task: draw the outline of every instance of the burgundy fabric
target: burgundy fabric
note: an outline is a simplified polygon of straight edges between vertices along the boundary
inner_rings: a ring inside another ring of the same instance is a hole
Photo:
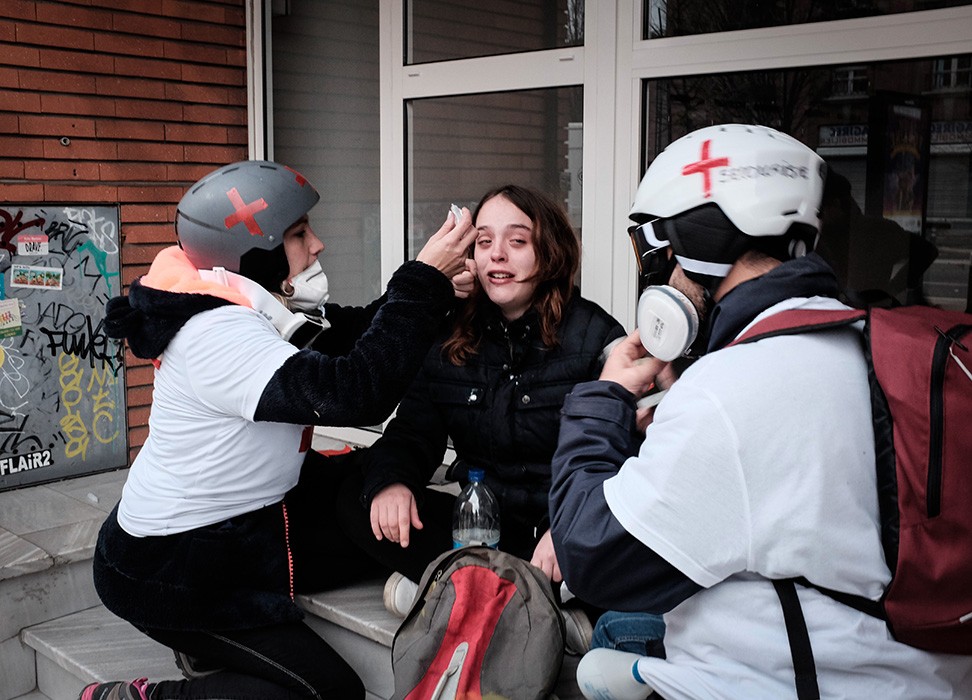
[[[826,330],[866,318],[865,347],[871,379],[876,458],[885,554],[893,575],[882,601],[890,629],[899,641],[933,651],[972,654],[972,373],[972,314],[915,306],[884,309],[833,311],[800,309],[782,312],[757,324],[733,343],[750,342],[777,335]]]
[[[896,309],[875,309],[871,314],[871,350],[876,378],[885,394],[892,419],[898,493],[899,531],[897,566],[883,603],[893,632],[899,640],[923,648],[972,655],[972,375],[972,315],[918,307]],[[941,332],[955,338],[950,343]]]

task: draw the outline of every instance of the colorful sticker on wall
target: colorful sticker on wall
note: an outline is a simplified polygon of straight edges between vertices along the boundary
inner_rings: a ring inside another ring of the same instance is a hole
[[[5,299],[0,301],[0,338],[4,338],[22,335],[23,331],[20,309],[20,303],[18,299]]]
[[[11,266],[11,287],[36,288],[41,288],[58,291],[62,289],[63,269],[59,268],[43,267],[15,264]]]
[[[43,234],[30,234],[20,233],[17,238],[17,255],[36,256],[47,255],[49,251],[48,243],[49,239],[47,235]]]

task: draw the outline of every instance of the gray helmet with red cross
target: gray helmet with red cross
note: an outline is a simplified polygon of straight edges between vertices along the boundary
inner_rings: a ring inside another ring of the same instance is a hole
[[[654,159],[641,181],[629,217],[639,225],[631,230],[636,246],[671,246],[677,260],[688,275],[705,284],[725,277],[735,260],[748,249],[756,248],[782,260],[798,257],[814,249],[819,227],[818,214],[827,167],[821,157],[795,138],[768,127],[755,125],[725,124],[698,129],[676,140]]]
[[[319,192],[299,173],[278,163],[258,159],[233,163],[220,168],[199,180],[184,194],[177,207],[175,226],[179,244],[197,269],[220,267],[241,274],[262,283],[265,276],[284,278],[287,273],[286,260],[282,248],[284,232],[306,214],[320,200]]]

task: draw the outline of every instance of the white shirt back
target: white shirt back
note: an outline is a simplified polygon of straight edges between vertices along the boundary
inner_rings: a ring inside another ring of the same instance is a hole
[[[273,374],[298,349],[283,340],[269,322],[253,309],[232,305],[196,314],[180,330],[166,348],[156,373],[147,440],[132,465],[119,505],[118,522],[127,532],[135,536],[164,535],[211,524],[277,502],[296,484],[304,454],[299,451],[304,426],[252,421],[260,397]]]
[[[780,602],[769,579],[804,576],[821,586],[877,599],[890,579],[881,548],[869,393],[858,333],[847,331],[787,336],[726,349],[702,359],[681,377],[660,404],[638,456],[630,458],[604,486],[607,503],[624,528],[705,589],[666,614],[666,659],[644,659],[638,666],[643,675],[665,698],[795,698],[793,669]],[[930,654],[894,641],[883,622],[841,604],[815,590],[797,586],[811,639],[822,698],[951,698],[955,687],[972,697],[972,658]],[[799,305],[815,308],[842,308],[835,300],[784,301],[763,315]]]

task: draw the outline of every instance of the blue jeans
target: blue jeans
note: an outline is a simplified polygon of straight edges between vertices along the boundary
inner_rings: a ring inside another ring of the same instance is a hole
[[[661,615],[647,613],[607,611],[598,620],[594,628],[591,644],[591,648],[605,648],[626,651],[642,655],[664,657],[663,639],[665,630],[665,624]]]

